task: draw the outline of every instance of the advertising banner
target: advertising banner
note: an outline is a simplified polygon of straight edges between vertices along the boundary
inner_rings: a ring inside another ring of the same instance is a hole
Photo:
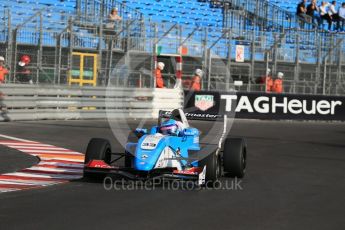
[[[188,116],[200,117],[200,119],[221,117],[225,114],[239,118],[277,120],[281,119],[298,120],[345,120],[345,97],[337,96],[309,95],[287,94],[251,93],[245,92],[213,92],[199,91],[199,92],[185,91],[185,110],[189,113]]]

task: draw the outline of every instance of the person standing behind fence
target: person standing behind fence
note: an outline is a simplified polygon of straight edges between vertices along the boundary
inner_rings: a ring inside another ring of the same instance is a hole
[[[6,77],[6,75],[10,74],[9,73],[9,71],[5,68],[4,64],[5,60],[3,56],[0,56],[0,84],[5,83]]]
[[[28,68],[29,63],[30,65],[31,59],[28,55],[24,55],[22,56],[21,56],[20,60],[18,63],[16,75],[16,79],[21,83],[26,83],[33,84],[31,73],[31,72]]]
[[[271,75],[267,75],[266,78],[266,82],[265,80],[266,86],[266,92],[272,92],[273,84],[274,83]]]
[[[115,29],[115,25],[117,21],[118,22],[122,20],[122,18],[118,15],[118,11],[117,8],[113,8],[108,16],[108,23],[106,24],[106,28],[109,29]]]
[[[272,90],[275,93],[282,93],[283,91],[283,78],[284,74],[281,72],[280,71],[277,75],[277,79],[275,79],[273,83]]]
[[[200,69],[196,69],[195,74],[196,75],[192,78],[191,87],[190,85],[190,90],[196,91],[200,91],[201,89],[201,79],[203,76],[203,71]]]
[[[166,65],[162,62],[158,62],[157,67],[155,71],[156,84],[156,88],[164,88],[164,82],[163,80],[161,71],[163,71],[165,66]]]
[[[256,81],[257,84],[263,84],[265,88],[265,92],[271,92],[272,87],[273,83],[273,80],[271,74],[271,69],[269,68],[267,68],[266,73],[266,75],[259,77]]]

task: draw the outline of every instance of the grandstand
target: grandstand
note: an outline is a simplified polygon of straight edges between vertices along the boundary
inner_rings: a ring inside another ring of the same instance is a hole
[[[245,0],[204,1],[193,0],[188,2],[180,0],[140,0],[136,1],[120,0],[97,0],[93,1],[81,0],[2,0],[0,4],[2,8],[0,28],[2,32],[0,36],[1,55],[5,56],[8,64],[11,68],[11,80],[15,79],[17,60],[21,54],[30,54],[33,58],[32,66],[36,67],[35,71],[38,82],[55,83],[68,83],[71,69],[75,68],[73,64],[73,53],[90,53],[97,63],[97,72],[98,84],[104,84],[117,63],[123,56],[124,52],[131,51],[135,63],[133,71],[137,73],[142,66],[153,67],[152,61],[158,49],[162,55],[179,55],[182,47],[189,51],[184,54],[184,74],[187,78],[197,66],[206,70],[212,68],[204,80],[208,88],[225,89],[224,84],[228,82],[227,68],[232,79],[239,79],[245,82],[243,90],[259,90],[254,85],[255,79],[264,73],[268,65],[275,74],[278,70],[285,72],[286,82],[291,81],[290,92],[319,93],[324,92],[339,93],[343,84],[342,80],[344,53],[343,34],[331,34],[318,31],[311,25],[299,29],[299,20],[295,14],[296,2],[287,1]],[[117,8],[123,20],[119,22],[115,33],[110,33],[105,28],[107,16],[112,8]],[[236,63],[235,58],[237,45],[244,45],[244,63]],[[173,70],[166,75],[174,75]]]

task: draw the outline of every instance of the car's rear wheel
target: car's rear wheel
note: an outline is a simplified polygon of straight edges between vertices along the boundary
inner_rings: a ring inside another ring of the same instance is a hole
[[[105,163],[110,164],[111,160],[111,146],[108,140],[99,138],[94,138],[90,140],[86,151],[84,163],[86,164],[88,163],[92,160],[103,160]],[[84,177],[88,177],[92,176],[89,172],[84,172]]]
[[[246,170],[247,161],[246,144],[244,139],[242,138],[227,138],[224,143],[223,160],[224,170],[227,174],[228,175],[232,177],[236,177],[240,178],[244,177]]]

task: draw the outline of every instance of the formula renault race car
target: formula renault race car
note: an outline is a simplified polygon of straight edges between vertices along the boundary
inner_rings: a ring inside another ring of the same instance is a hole
[[[241,138],[226,138],[223,142],[224,136],[220,138],[219,143],[210,153],[206,154],[199,142],[200,133],[198,129],[190,127],[184,113],[181,109],[176,109],[169,113],[160,111],[158,125],[151,128],[150,133],[145,129],[137,129],[134,131],[137,141],[127,143],[123,153],[112,153],[111,146],[108,140],[96,138],[91,139],[88,145],[85,157],[84,177],[91,177],[101,174],[112,174],[134,180],[145,180],[159,177],[168,179],[187,180],[193,180],[200,185],[217,181],[225,172],[228,176],[243,178],[246,168],[246,156],[247,152],[245,140]],[[124,164],[121,166],[116,164],[120,158],[124,158]]]

